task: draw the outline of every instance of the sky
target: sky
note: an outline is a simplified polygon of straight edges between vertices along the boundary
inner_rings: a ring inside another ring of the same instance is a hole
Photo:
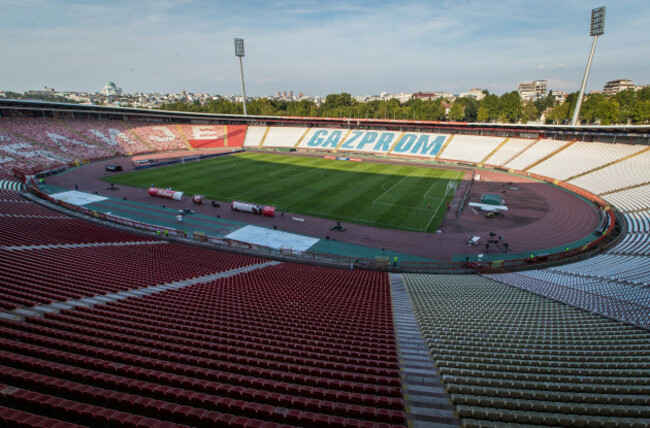
[[[579,90],[593,39],[589,35],[591,9],[605,5],[606,9],[605,34],[599,37],[586,91],[601,90],[606,81],[627,78],[642,86],[650,83],[650,0],[527,0],[351,0],[347,1],[285,0],[0,0],[0,90],[26,91],[47,86],[60,91],[98,92],[109,79],[128,93],[141,92],[175,93],[181,91],[226,95],[241,94],[239,62],[234,53],[234,38],[245,38],[244,70],[247,96],[267,96],[283,90],[314,96],[345,92],[355,95],[427,91],[444,91],[457,94],[475,87],[499,94],[516,90],[519,83],[546,79],[550,90],[573,92]]]

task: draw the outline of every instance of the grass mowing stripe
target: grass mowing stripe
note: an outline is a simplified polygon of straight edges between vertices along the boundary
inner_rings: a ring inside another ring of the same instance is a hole
[[[188,194],[201,194],[210,199],[225,200],[240,199],[247,202],[274,205],[283,211],[342,220],[367,225],[417,231],[435,228],[442,217],[437,214],[446,197],[444,184],[457,179],[459,172],[414,166],[363,162],[346,162],[330,159],[259,153],[242,153],[208,159],[197,162],[152,169],[118,176],[106,177],[107,181],[144,187],[153,182],[159,187],[170,187]],[[438,203],[438,208],[433,214],[424,206]]]

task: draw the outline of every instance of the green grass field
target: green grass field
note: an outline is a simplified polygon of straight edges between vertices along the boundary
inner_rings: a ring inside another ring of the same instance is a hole
[[[440,169],[366,162],[354,162],[296,156],[255,153],[243,153],[170,166],[150,169],[106,177],[107,181],[133,186],[147,188],[151,183],[160,188],[170,187],[187,195],[200,194],[209,199],[224,201],[234,200],[276,206],[278,210],[372,226],[412,231],[435,232],[446,212],[446,202],[451,201],[463,172]]]

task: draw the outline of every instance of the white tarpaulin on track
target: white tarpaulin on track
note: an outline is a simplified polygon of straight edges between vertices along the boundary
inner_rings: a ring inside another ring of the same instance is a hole
[[[72,204],[76,205],[81,206],[92,203],[102,201],[108,199],[108,198],[102,196],[81,192],[72,190],[55,194],[51,194],[50,196],[56,199]]]
[[[227,235],[226,238],[257,245],[269,247],[274,249],[289,248],[293,251],[305,251],[315,244],[319,239],[281,231],[249,225],[237,230]]]

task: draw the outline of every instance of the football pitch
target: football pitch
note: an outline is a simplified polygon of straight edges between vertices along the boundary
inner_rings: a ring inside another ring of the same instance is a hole
[[[187,195],[202,194],[208,199],[226,201],[236,200],[273,206],[282,211],[378,227],[421,232],[435,232],[445,215],[447,202],[452,199],[463,173],[459,171],[382,163],[345,161],[329,159],[258,153],[242,153],[106,177],[105,180],[119,184],[148,188],[152,183],[159,188],[171,188]]]

